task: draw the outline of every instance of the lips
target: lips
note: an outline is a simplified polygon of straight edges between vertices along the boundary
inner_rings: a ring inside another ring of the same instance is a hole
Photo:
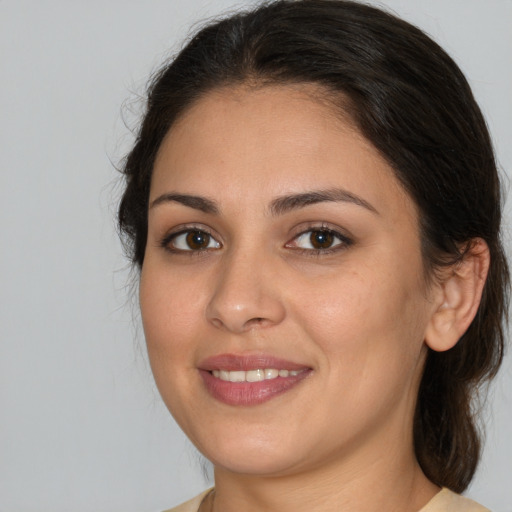
[[[229,354],[223,354],[206,359],[199,366],[199,370],[207,391],[216,399],[226,404],[234,406],[254,406],[265,402],[292,389],[312,372],[311,368],[293,362],[264,355],[244,355],[240,356]]]

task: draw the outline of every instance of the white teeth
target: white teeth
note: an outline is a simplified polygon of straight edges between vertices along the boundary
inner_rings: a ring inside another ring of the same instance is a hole
[[[277,378],[278,376],[284,378],[291,376],[296,376],[301,373],[301,370],[296,370],[260,369],[254,369],[256,370],[242,371],[237,371],[215,370],[212,371],[213,376],[227,382],[258,382]]]
[[[257,370],[253,370],[249,371],[246,372],[246,381],[249,382],[256,382],[261,381],[265,379],[265,374],[264,370],[258,369]]]
[[[242,382],[246,381],[246,372],[244,371],[232,371],[227,373],[229,373],[229,381],[232,382]]]
[[[265,369],[265,379],[273,379],[278,377],[279,373],[280,372],[276,369]]]

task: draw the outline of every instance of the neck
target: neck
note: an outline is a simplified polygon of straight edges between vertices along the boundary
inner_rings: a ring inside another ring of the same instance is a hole
[[[418,512],[440,489],[428,480],[417,463],[412,450],[399,451],[404,441],[398,440],[388,447],[385,453],[368,450],[365,458],[359,452],[357,457],[343,457],[341,464],[336,458],[315,468],[283,474],[266,476],[236,474],[221,468],[215,468],[216,493],[212,506],[213,512],[232,512],[242,510],[249,512],[312,512],[316,511],[329,512],[375,512]]]

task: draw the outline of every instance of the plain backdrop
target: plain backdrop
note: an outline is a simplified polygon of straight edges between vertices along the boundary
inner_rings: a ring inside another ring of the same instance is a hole
[[[175,51],[197,21],[248,2],[192,0],[111,1],[4,0],[0,2],[0,209],[0,272],[0,512],[154,512],[174,505],[206,487],[198,455],[180,432],[157,396],[149,370],[126,262],[123,258],[113,219],[120,188],[115,168],[133,140],[127,125],[134,126],[147,77],[166,56]],[[426,30],[453,56],[467,75],[488,120],[502,168],[509,173],[512,166],[512,100],[512,0],[388,0],[381,3]],[[487,440],[483,461],[468,494],[498,512],[512,511],[512,365],[509,353],[486,410]],[[507,204],[506,230],[511,225],[510,200]]]

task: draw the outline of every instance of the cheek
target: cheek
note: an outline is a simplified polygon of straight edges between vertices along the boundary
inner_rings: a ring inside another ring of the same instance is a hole
[[[187,406],[197,387],[198,377],[195,365],[196,357],[196,346],[193,342],[198,323],[201,314],[196,286],[187,278],[186,280],[170,274],[160,267],[148,265],[141,272],[140,287],[140,306],[149,360],[155,381],[164,402],[183,429],[189,433],[193,427],[194,420],[189,418]]]
[[[308,297],[308,299],[296,303],[295,316],[302,322],[303,328],[322,348],[330,365],[336,365],[339,360],[343,360],[344,372],[348,368],[350,373],[363,370],[367,367],[375,367],[376,371],[383,367],[400,369],[408,357],[414,358],[421,348],[425,326],[425,316],[426,303],[415,275],[408,275],[397,266],[371,265],[358,271],[346,271],[330,277],[312,287],[310,283],[303,283],[303,290],[296,290],[293,295],[297,297]]]
[[[184,354],[186,348],[190,346],[187,342],[187,335],[191,333],[201,314],[200,300],[197,287],[189,277],[185,280],[171,274],[156,270],[146,261],[141,274],[139,299],[145,336],[152,367],[156,359],[162,357],[169,361],[168,355],[174,356],[169,360],[174,361]]]
[[[399,403],[413,403],[417,380],[423,368],[423,343],[424,321],[418,311],[422,307],[423,299],[406,280],[400,282],[396,273],[394,279],[383,278],[383,274],[368,271],[345,276],[343,283],[332,287],[329,294],[318,294],[314,303],[315,312],[309,314],[307,327],[309,334],[321,348],[328,378],[325,388],[330,390],[337,401],[343,396],[346,403],[344,410],[351,409],[354,421],[361,418],[383,418]]]

